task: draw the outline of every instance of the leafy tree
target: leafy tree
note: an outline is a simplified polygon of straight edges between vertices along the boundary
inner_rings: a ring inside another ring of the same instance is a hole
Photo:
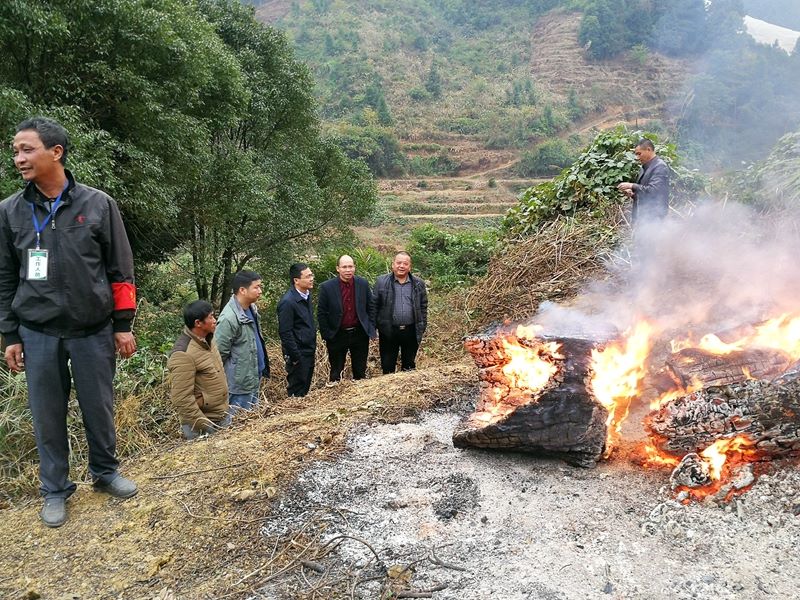
[[[117,2],[113,0],[14,0],[0,4],[0,50],[10,59],[0,62],[0,81],[23,97],[25,112],[9,114],[1,126],[6,136],[17,120],[34,112],[71,115],[71,128],[85,131],[99,144],[90,151],[106,157],[102,173],[77,160],[72,165],[85,182],[99,186],[120,199],[137,255],[148,259],[160,257],[174,245],[170,234],[171,220],[177,214],[173,196],[187,183],[203,176],[200,168],[208,154],[208,130],[231,119],[246,101],[243,78],[234,58],[202,17],[191,6],[179,0]]]
[[[0,48],[9,59],[0,63],[0,129],[9,140],[13,125],[36,111],[62,119],[76,138],[72,166],[80,179],[107,190],[120,201],[139,261],[160,259],[177,248],[192,256],[192,273],[199,296],[217,300],[227,288],[230,274],[252,260],[279,260],[301,241],[310,244],[366,217],[376,202],[376,189],[365,165],[349,160],[339,148],[321,137],[307,69],[295,60],[283,34],[255,22],[253,9],[233,0],[14,0],[0,4]],[[0,170],[0,189],[9,190],[19,183],[9,170]]]
[[[580,25],[579,34],[579,42],[586,47],[588,54],[594,58],[601,59],[613,57],[626,48],[626,32],[622,15],[624,15],[624,0],[596,0],[588,7]]]
[[[252,10],[233,0],[197,0],[201,9],[245,68],[250,104],[234,123],[213,133],[213,159],[208,168],[212,176],[206,177],[202,185],[180,200],[184,229],[191,232],[190,244],[198,293],[204,297],[218,299],[228,290],[231,274],[258,259],[262,264],[282,260],[299,242],[308,245],[368,217],[377,199],[375,185],[365,164],[349,159],[335,144],[320,137],[308,70],[295,60],[283,34],[256,22]],[[204,203],[195,202],[198,197],[206,199]]]
[[[378,120],[381,125],[391,125],[393,122],[385,97],[381,80],[376,76],[371,83],[367,86],[364,97],[364,103],[368,106],[374,108],[377,114]]]
[[[426,90],[431,96],[432,98],[437,99],[441,98],[442,94],[442,78],[438,70],[436,63],[432,62],[425,81],[424,86]]]
[[[563,140],[557,139],[544,142],[534,150],[530,152],[524,152],[516,168],[517,174],[522,177],[541,176],[552,176],[573,162],[575,158],[574,152],[569,144]]]
[[[674,55],[694,54],[702,51],[707,43],[704,0],[671,0],[656,22],[652,34],[652,43],[654,48],[667,54]]]
[[[398,176],[404,174],[406,167],[406,160],[395,135],[390,129],[383,127],[369,126],[340,125],[333,129],[332,134],[337,143],[351,159],[359,159],[364,161],[375,176]]]

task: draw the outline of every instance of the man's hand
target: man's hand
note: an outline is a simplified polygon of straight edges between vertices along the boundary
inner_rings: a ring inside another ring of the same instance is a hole
[[[136,344],[134,336],[131,332],[116,332],[114,335],[115,344],[117,352],[123,358],[128,358],[136,352]]]
[[[24,370],[23,345],[20,343],[7,346],[5,353],[5,359],[12,372],[20,372]]]

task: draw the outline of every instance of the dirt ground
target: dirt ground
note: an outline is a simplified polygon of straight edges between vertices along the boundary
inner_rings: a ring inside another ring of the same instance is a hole
[[[744,495],[728,504],[678,504],[668,489],[668,471],[644,471],[629,455],[640,421],[634,412],[626,446],[595,469],[587,470],[528,455],[455,449],[450,438],[454,426],[472,407],[477,370],[466,364],[397,374],[315,391],[306,400],[270,407],[264,416],[240,421],[232,431],[191,443],[183,442],[125,465],[125,472],[141,484],[139,496],[122,502],[81,487],[68,503],[70,519],[61,529],[50,530],[38,523],[38,500],[0,511],[0,597],[57,599],[378,598],[428,597],[441,599],[704,598],[795,598],[800,562],[796,552],[800,538],[800,471],[793,465],[778,465]]]

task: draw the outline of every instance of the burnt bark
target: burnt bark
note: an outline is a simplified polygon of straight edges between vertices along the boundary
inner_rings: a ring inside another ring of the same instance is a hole
[[[543,343],[557,342],[560,346],[555,356],[551,358],[557,370],[544,387],[535,391],[521,390],[508,380],[501,369],[509,360],[501,338],[475,337],[464,342],[480,369],[481,395],[477,403],[476,412],[464,419],[453,432],[453,442],[456,447],[472,447],[521,451],[560,458],[569,463],[585,467],[594,467],[605,451],[607,410],[598,403],[589,390],[591,352],[598,344],[590,340],[567,338],[548,338],[534,341],[520,340],[523,345],[527,343],[533,353]],[[500,413],[490,418],[492,411]]]
[[[712,354],[698,349],[688,348],[672,354],[666,359],[666,367],[669,371],[673,381],[684,388],[698,384],[703,388],[726,385],[743,382],[749,379],[771,379],[786,371],[791,364],[791,360],[785,353],[766,349],[750,349],[728,354]]]
[[[768,459],[800,455],[800,372],[793,370],[776,380],[751,380],[734,384],[707,388],[668,402],[648,416],[646,425],[658,447],[665,452],[678,455],[701,451],[719,439],[746,435],[753,443],[759,459]]]

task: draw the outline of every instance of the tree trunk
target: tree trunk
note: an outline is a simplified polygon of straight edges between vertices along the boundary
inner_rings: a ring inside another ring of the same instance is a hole
[[[701,451],[719,439],[745,435],[751,439],[760,459],[767,459],[800,455],[800,373],[794,368],[779,379],[773,380],[751,380],[740,383],[708,388],[668,402],[648,416],[646,425],[654,437],[655,444],[663,451],[680,456],[688,453]]]
[[[540,356],[556,367],[555,371],[541,389],[527,390],[514,383],[502,369],[512,358],[502,342],[516,337],[479,336],[465,340],[465,345],[480,369],[480,395],[475,412],[463,420],[453,432],[453,442],[456,447],[473,447],[522,451],[561,458],[569,463],[585,467],[594,467],[605,451],[608,411],[596,401],[588,388],[591,352],[597,343],[588,340],[567,338],[535,340],[519,339],[519,344],[529,350],[532,356]],[[543,344],[557,342],[561,346],[553,354],[543,350]]]

